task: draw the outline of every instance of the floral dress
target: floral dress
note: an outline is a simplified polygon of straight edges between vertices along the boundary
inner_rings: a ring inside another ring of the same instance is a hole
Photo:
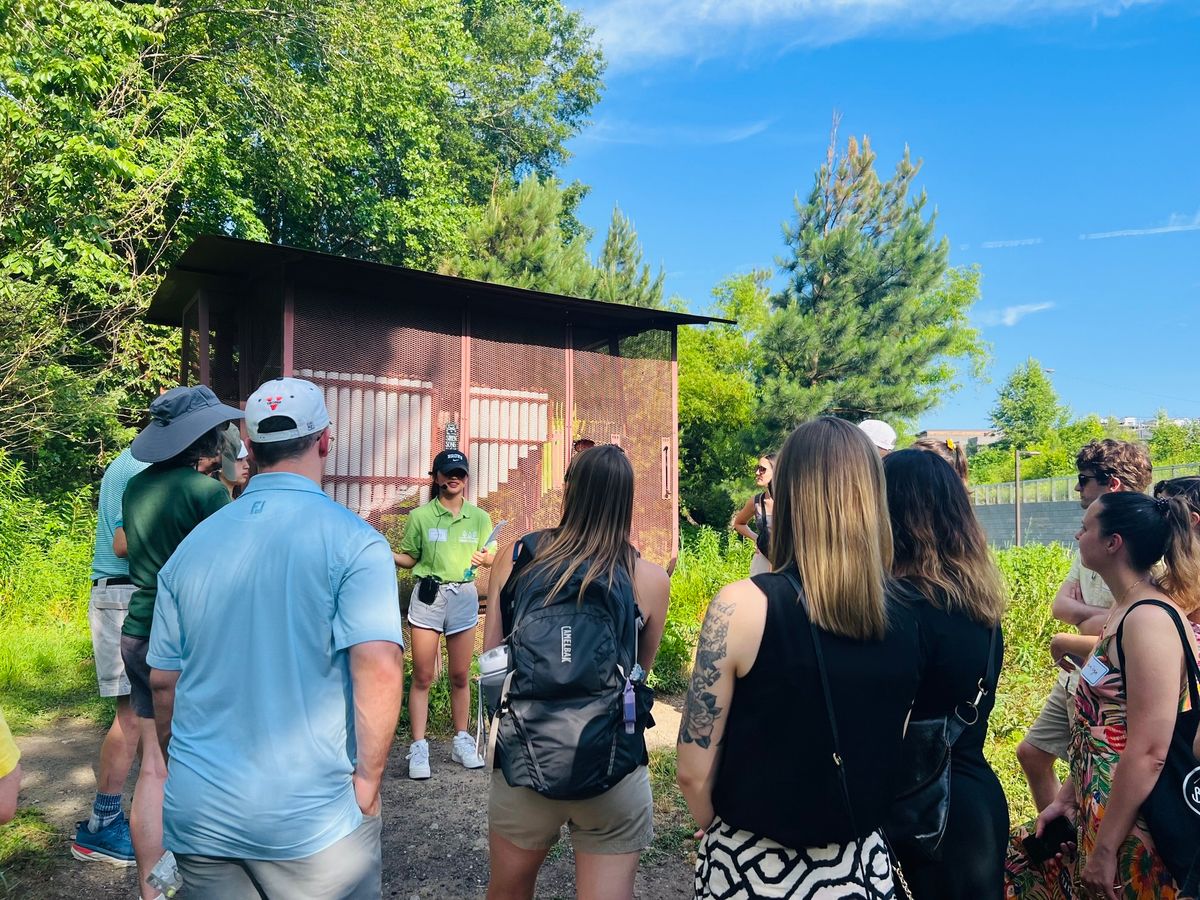
[[[1020,841],[1033,832],[1033,823],[1017,828],[1012,837],[1005,866],[1006,897],[1024,900],[1074,900],[1085,895],[1076,882],[1077,873],[1082,870],[1094,845],[1109,796],[1113,775],[1126,741],[1126,690],[1122,671],[1115,669],[1111,659],[1115,656],[1114,637],[1106,636],[1098,642],[1092,656],[1104,663],[1108,671],[1094,685],[1081,678],[1075,697],[1075,711],[1069,755],[1071,772],[1079,803],[1077,860],[1064,864],[1051,860],[1042,865],[1032,864],[1025,855]],[[1139,817],[1118,851],[1117,876],[1123,887],[1117,894],[1123,900],[1174,900],[1179,895],[1174,880],[1157,851],[1144,819]],[[1186,688],[1181,695],[1181,709],[1188,701]],[[1192,622],[1192,629],[1200,640],[1200,626]]]

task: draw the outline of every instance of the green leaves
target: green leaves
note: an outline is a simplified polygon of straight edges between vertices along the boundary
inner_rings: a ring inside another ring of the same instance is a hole
[[[0,350],[11,351],[15,369],[0,361],[0,421],[12,425],[4,439],[38,478],[40,458],[66,459],[47,435],[77,444],[64,479],[86,478],[88,466],[97,466],[125,422],[136,422],[159,387],[172,382],[179,337],[151,330],[139,319],[163,272],[197,233],[216,232],[416,267],[430,267],[461,250],[468,227],[479,220],[496,184],[509,184],[519,172],[548,171],[566,157],[565,142],[578,131],[599,96],[601,60],[581,19],[558,0],[381,0],[370,4],[347,0],[167,0],[121,4],[100,0],[0,0],[0,299],[23,316],[0,321]],[[52,360],[63,370],[54,384],[30,369]],[[72,404],[96,410],[95,417],[67,415]]]
[[[1067,410],[1060,403],[1048,376],[1038,361],[1031,357],[1015,369],[1001,388],[991,415],[993,426],[1004,432],[1006,443],[1023,449],[1046,439],[1053,429],[1065,425]]]

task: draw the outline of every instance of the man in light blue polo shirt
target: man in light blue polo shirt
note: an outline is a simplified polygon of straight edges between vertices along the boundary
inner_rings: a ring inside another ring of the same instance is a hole
[[[169,761],[164,804],[164,845],[175,853],[190,897],[227,900],[245,897],[378,898],[381,892],[379,790],[401,704],[403,649],[395,569],[388,543],[359,517],[326,497],[319,485],[330,446],[329,419],[320,389],[305,380],[282,378],[266,383],[247,400],[246,419],[251,454],[260,468],[241,497],[194,528],[161,571],[148,656],[158,733]]]

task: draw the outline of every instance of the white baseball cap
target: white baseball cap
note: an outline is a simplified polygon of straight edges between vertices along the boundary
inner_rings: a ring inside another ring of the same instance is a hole
[[[859,423],[858,427],[867,435],[875,446],[883,450],[890,451],[894,450],[897,437],[896,431],[884,421],[873,419],[868,419]]]
[[[256,443],[279,442],[304,437],[324,430],[331,423],[322,391],[310,381],[288,377],[280,377],[265,383],[250,396],[245,406],[245,421],[250,441]],[[258,429],[265,420],[275,417],[286,417],[294,423],[294,427],[280,431],[273,430],[263,434]]]

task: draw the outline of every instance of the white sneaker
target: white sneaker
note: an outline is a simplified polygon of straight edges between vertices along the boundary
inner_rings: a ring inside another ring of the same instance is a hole
[[[457,734],[453,740],[451,756],[453,760],[460,763],[467,769],[473,769],[482,768],[485,764],[476,751],[476,742],[467,732],[463,731]]]
[[[429,749],[427,741],[423,739],[411,743],[407,756],[409,763],[409,778],[419,780],[429,779],[431,775],[429,760]]]

